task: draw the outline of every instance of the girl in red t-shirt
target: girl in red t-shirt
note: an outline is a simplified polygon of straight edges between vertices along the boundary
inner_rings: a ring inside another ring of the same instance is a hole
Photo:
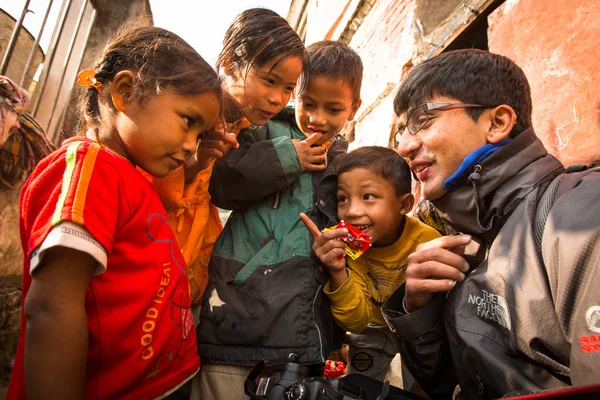
[[[102,399],[162,397],[174,391],[194,375],[199,367],[193,318],[191,312],[185,261],[169,226],[164,208],[156,191],[135,167],[140,168],[156,177],[163,177],[183,164],[195,154],[199,169],[206,168],[213,159],[221,157],[231,147],[237,147],[235,136],[213,131],[221,116],[222,95],[219,76],[185,41],[169,31],[152,27],[142,27],[120,32],[110,43],[94,69],[81,72],[77,83],[88,88],[80,100],[84,135],[69,140],[37,166],[23,187],[21,195],[21,237],[24,254],[22,325],[18,351],[7,398]]]

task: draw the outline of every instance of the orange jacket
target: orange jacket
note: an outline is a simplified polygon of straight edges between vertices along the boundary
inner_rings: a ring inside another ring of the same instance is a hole
[[[208,282],[208,266],[213,246],[218,236],[223,229],[217,208],[209,202],[211,198],[208,189],[214,163],[213,161],[206,169],[201,171],[189,182],[185,182],[183,166],[175,170],[164,178],[154,178],[153,183],[159,194],[166,210],[168,219],[182,252],[188,267],[190,294],[192,305],[201,305],[202,296]],[[251,124],[244,117],[229,126],[227,131],[237,135]]]

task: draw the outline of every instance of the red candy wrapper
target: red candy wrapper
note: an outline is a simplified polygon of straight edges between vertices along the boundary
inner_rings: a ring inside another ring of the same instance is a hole
[[[344,249],[346,254],[355,260],[363,254],[367,249],[371,247],[371,242],[370,244],[371,237],[350,224],[342,220],[338,225],[327,228],[322,231],[325,231],[335,229],[346,228],[349,232],[347,236],[340,237],[340,240],[344,242],[347,245]],[[337,258],[342,259],[344,255]]]
[[[335,379],[343,377],[347,371],[345,363],[341,361],[337,361],[327,360],[324,369],[324,378]]]

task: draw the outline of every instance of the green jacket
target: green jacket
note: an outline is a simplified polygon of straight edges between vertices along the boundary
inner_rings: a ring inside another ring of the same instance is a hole
[[[327,169],[319,173],[303,172],[291,139],[304,140],[304,136],[295,126],[283,121],[270,121],[265,126],[248,128],[239,136],[240,148],[230,152],[216,164],[212,175],[210,189],[213,203],[220,207],[234,210],[214,247],[209,267],[209,282],[205,292],[197,335],[199,352],[204,362],[251,366],[264,359],[275,365],[293,360],[303,363],[323,362],[333,348],[338,329],[332,318],[329,301],[322,289],[328,278],[312,251],[312,238],[299,218],[301,212],[307,213],[320,228],[337,224],[336,199],[337,177],[336,159],[347,151],[347,140],[338,137],[327,150]]]

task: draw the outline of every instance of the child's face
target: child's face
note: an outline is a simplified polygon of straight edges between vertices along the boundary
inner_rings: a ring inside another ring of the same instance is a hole
[[[198,135],[213,130],[221,112],[219,100],[215,92],[190,95],[178,95],[167,89],[157,96],[148,96],[142,103],[135,101],[126,104],[123,112],[117,114],[115,122],[117,131],[121,139],[123,149],[131,161],[155,177],[164,177],[171,171],[181,166],[193,155],[196,150]]]
[[[406,213],[410,211],[413,203],[413,197],[410,193],[397,196],[395,186],[389,181],[368,168],[358,167],[339,175],[337,196],[338,202],[338,219],[346,221],[370,236],[372,245],[382,247],[391,245],[399,239],[402,233],[401,229]]]
[[[322,144],[332,139],[344,126],[347,121],[352,120],[360,104],[360,100],[354,102],[352,91],[347,82],[341,79],[334,80],[322,75],[317,74],[313,74],[309,80],[307,89],[295,99],[296,119],[298,125],[301,131],[306,135],[310,135],[316,132],[320,132],[324,135],[316,144]]]
[[[303,67],[301,57],[289,57],[281,60],[273,67],[277,60],[271,60],[259,68],[253,68],[249,70],[246,76],[243,75],[244,71],[237,71],[228,76],[226,83],[228,92],[238,103],[238,108],[244,112],[244,116],[254,125],[263,125],[286,106],[295,87]]]

